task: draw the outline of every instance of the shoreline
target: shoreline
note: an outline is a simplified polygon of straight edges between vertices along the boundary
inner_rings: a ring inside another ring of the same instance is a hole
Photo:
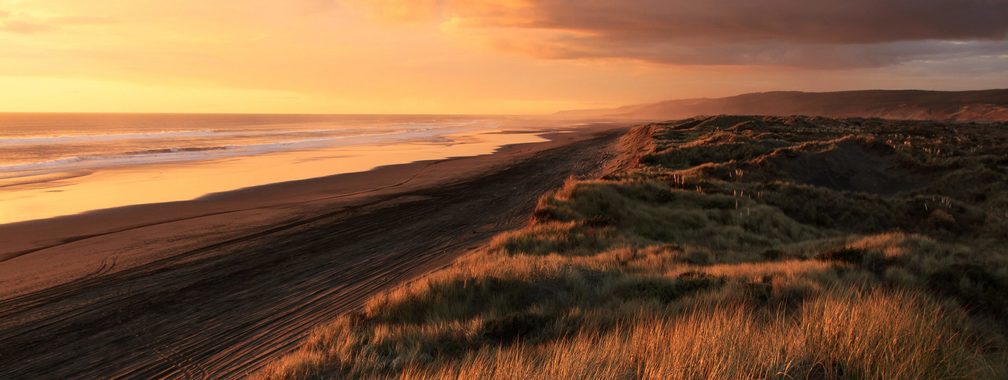
[[[534,131],[547,141],[501,145],[493,152],[471,156],[452,157],[379,166],[365,171],[335,174],[312,178],[272,183],[207,194],[190,200],[129,205],[49,218],[0,224],[0,288],[0,300],[61,282],[42,279],[49,276],[38,272],[52,273],[53,267],[48,263],[57,262],[62,278],[77,278],[102,269],[106,257],[117,256],[115,267],[121,269],[156,258],[160,254],[128,252],[124,254],[111,254],[123,243],[159,247],[160,252],[190,246],[167,239],[182,240],[186,236],[197,237],[196,242],[234,237],[251,230],[264,228],[281,221],[295,219],[391,192],[423,188],[465,179],[507,164],[512,160],[583,139],[586,135],[600,131],[626,127],[620,124],[599,124],[576,130]],[[242,223],[233,223],[241,217]]]
[[[530,131],[523,133],[497,134],[495,129],[476,129],[450,132],[435,139],[397,140],[309,148],[305,147],[253,154],[196,156],[176,157],[167,161],[137,162],[132,163],[120,162],[89,164],[98,166],[68,167],[52,172],[0,179],[0,225],[65,216],[106,209],[136,205],[194,200],[208,195],[252,187],[370,170],[382,166],[493,153],[502,146],[546,141],[540,135],[544,131]]]
[[[249,189],[187,202],[192,207],[248,203],[255,200],[254,208],[161,223],[70,242],[1,262],[0,339],[0,367],[11,376],[234,377],[254,372],[268,361],[293,349],[313,326],[358,307],[370,295],[440,267],[504,230],[524,225],[539,195],[562,184],[569,175],[582,175],[599,170],[625,126],[603,126],[556,135],[547,143],[511,145],[494,154],[392,166],[372,171]],[[122,209],[88,217],[110,219],[116,216],[152,214],[149,206]],[[28,274],[14,270],[34,267],[47,269]],[[261,206],[265,194],[275,194],[269,206]]]
[[[405,176],[416,176],[428,166],[435,165],[440,162],[495,155],[513,149],[522,150],[535,150],[532,146],[539,144],[556,144],[561,136],[582,131],[564,129],[537,129],[528,131],[518,130],[505,130],[477,133],[494,135],[515,134],[531,134],[543,140],[538,142],[505,143],[497,146],[490,152],[419,160],[374,166],[368,169],[342,172],[307,178],[272,182],[206,193],[190,199],[142,203],[95,209],[76,213],[0,224],[0,263],[28,253],[87,238],[163,223],[259,208],[268,208],[288,203],[310,202],[320,200],[313,197],[351,196],[363,192],[379,191],[385,186],[402,185],[391,180]],[[172,218],[151,215],[165,212],[186,215]],[[66,231],[59,227],[72,225],[79,226],[79,231]],[[96,221],[101,227],[85,226],[90,221]],[[587,129],[605,128],[603,123]],[[251,202],[258,202],[258,206],[252,207]],[[382,146],[363,146],[371,149]]]

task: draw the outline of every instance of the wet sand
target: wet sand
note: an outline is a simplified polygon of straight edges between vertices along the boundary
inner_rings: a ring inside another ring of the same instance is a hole
[[[255,187],[186,201],[126,207],[39,221],[0,225],[0,339],[0,378],[75,377],[237,377],[259,368],[268,360],[291,349],[311,327],[357,307],[369,295],[429,271],[482,244],[496,232],[525,224],[538,195],[561,184],[570,175],[586,175],[600,169],[623,127],[595,126],[574,132],[548,135],[549,142],[506,146],[494,154],[389,166],[369,171]]]
[[[368,171],[377,167],[406,163],[487,154],[504,145],[545,141],[533,131],[513,131],[509,133],[497,133],[492,130],[474,130],[446,135],[442,138],[428,140],[389,142],[284,151],[203,160],[140,164],[126,164],[95,168],[79,168],[66,172],[0,179],[0,225],[24,221],[35,220],[132,205],[192,200],[204,195],[269,184],[308,179],[339,174]]]

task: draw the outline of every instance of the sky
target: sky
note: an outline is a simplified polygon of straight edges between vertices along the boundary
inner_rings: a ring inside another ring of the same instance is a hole
[[[1008,88],[1008,0],[861,0],[833,1],[781,0],[590,0],[572,1],[484,0],[170,0],[0,0],[0,112],[193,112],[538,114],[567,109],[596,108],[683,98],[725,96],[748,92],[778,90],[824,91],[874,88],[958,90]]]

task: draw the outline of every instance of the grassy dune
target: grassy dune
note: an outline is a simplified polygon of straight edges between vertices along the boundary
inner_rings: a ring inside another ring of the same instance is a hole
[[[681,378],[725,378],[834,379],[1005,378],[1008,300],[1008,126],[846,119],[721,116],[641,126],[623,138],[623,153],[603,179],[569,180],[564,187],[542,197],[529,227],[501,234],[486,248],[462,258],[449,267],[370,300],[365,309],[318,328],[297,351],[272,364],[258,376],[273,379],[349,377],[566,379]]]

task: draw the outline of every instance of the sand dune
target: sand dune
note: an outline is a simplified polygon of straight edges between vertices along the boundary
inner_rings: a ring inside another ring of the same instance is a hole
[[[373,297],[361,311],[340,316],[318,327],[296,352],[266,367],[259,378],[274,380],[332,378],[503,379],[1007,379],[1008,253],[1003,243],[1008,233],[1008,123],[975,124],[942,122],[723,115],[641,125],[620,138],[618,157],[602,177],[569,181],[540,199],[528,227],[501,233],[487,245],[414,282]]]

